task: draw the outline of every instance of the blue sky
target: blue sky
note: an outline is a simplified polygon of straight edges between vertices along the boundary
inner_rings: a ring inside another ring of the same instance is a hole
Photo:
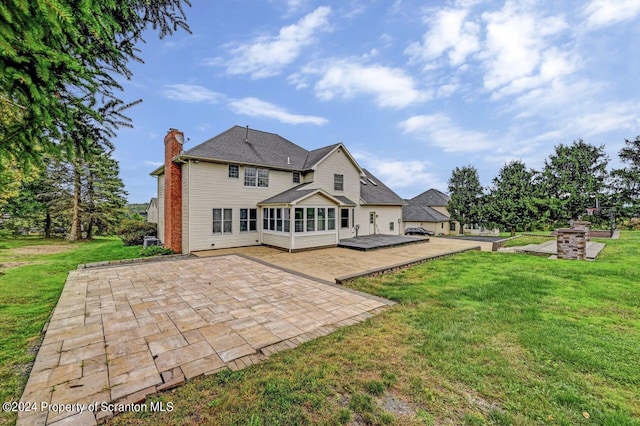
[[[594,145],[605,144],[614,167],[623,142],[640,134],[640,0],[516,1],[341,1],[325,2],[301,0],[192,0],[192,7],[185,10],[193,35],[182,31],[161,40],[151,31],[146,36],[147,43],[139,45],[144,64],[132,63],[133,79],[123,82],[125,101],[143,98],[143,103],[129,110],[135,129],[121,129],[114,143],[130,202],[147,202],[155,193],[155,179],[148,174],[163,161],[163,136],[171,126],[185,132],[186,150],[237,124],[276,133],[310,150],[343,141],[361,165],[374,173],[402,197],[410,198],[433,186],[446,192],[446,183],[455,166],[475,165],[485,186],[506,162],[516,158],[539,170],[557,143],[568,144],[579,137]]]

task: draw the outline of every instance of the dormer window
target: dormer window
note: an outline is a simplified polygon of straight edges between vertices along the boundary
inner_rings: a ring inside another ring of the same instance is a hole
[[[300,183],[301,181],[301,176],[300,172],[293,172],[293,176],[292,179],[293,183]]]

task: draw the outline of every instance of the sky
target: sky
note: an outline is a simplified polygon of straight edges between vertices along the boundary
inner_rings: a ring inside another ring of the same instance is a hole
[[[150,29],[139,47],[144,64],[131,62],[132,79],[122,80],[124,101],[144,100],[128,111],[135,128],[122,128],[113,142],[130,202],[148,202],[156,193],[156,180],[148,174],[163,163],[163,138],[170,127],[184,131],[187,150],[237,124],[275,133],[309,150],[343,142],[362,167],[367,168],[403,198],[410,198],[432,187],[447,192],[447,183],[454,167],[476,166],[483,186],[488,186],[507,161],[522,160],[528,167],[540,170],[556,145],[580,139],[597,146],[604,144],[612,167],[620,167],[617,155],[625,141],[640,134],[640,0],[487,1],[473,0],[445,1],[407,0],[385,1],[239,0],[192,0],[192,7],[185,9],[192,35],[182,30],[162,39]]]

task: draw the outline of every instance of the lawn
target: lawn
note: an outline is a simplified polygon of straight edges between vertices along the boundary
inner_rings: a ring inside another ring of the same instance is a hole
[[[75,269],[80,263],[138,257],[140,247],[124,247],[119,239],[100,238],[93,241],[70,244],[62,240],[47,240],[39,238],[27,238],[23,239],[0,239],[0,401],[18,401],[28,378],[28,371],[35,357],[42,330],[58,300],[69,270]],[[15,422],[15,413],[0,412],[0,424],[10,424]]]
[[[381,277],[357,280],[350,287],[398,301],[396,305],[374,318],[278,354],[259,364],[237,372],[227,371],[193,380],[178,388],[150,398],[173,408],[169,413],[130,413],[113,418],[111,424],[218,424],[222,425],[375,424],[466,424],[640,425],[640,267],[640,232],[623,232],[621,240],[600,240],[608,244],[595,262],[561,261],[510,253],[468,252]],[[37,241],[0,241],[0,263],[39,262],[8,269],[0,278],[0,386],[3,401],[19,399],[27,377],[23,372],[34,357],[32,349],[62,289],[67,270],[82,262],[137,256],[137,248],[125,248],[115,239],[73,245],[69,251],[21,255],[7,249]],[[3,412],[0,424],[15,420]]]
[[[542,424],[565,425],[640,425],[640,270],[638,264],[640,233],[624,232],[620,240],[601,240],[608,245],[595,262],[561,261],[517,254],[469,252],[389,275],[356,281],[349,286],[397,301],[397,305],[374,318],[274,356],[263,363],[238,372],[224,372],[188,382],[185,386],[156,396],[151,400],[174,404],[171,412],[121,415],[111,420],[111,424],[236,424],[240,425],[309,424],[414,424],[521,425]]]

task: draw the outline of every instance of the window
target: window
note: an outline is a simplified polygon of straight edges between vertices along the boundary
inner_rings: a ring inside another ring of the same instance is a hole
[[[266,169],[258,169],[257,172],[258,183],[257,187],[263,187],[265,188],[269,186],[269,171]]]
[[[450,231],[454,231],[456,230],[456,226],[455,222],[450,222]]]
[[[255,187],[265,187],[265,188],[269,186],[269,171],[266,169],[258,169],[250,167],[245,167],[244,172],[244,186]]]
[[[295,229],[294,227],[295,232],[304,232],[304,209],[302,208],[295,208],[294,215],[294,223]]]
[[[369,222],[370,224],[374,224],[375,222],[375,212],[370,212],[369,217]]]
[[[335,208],[328,208],[327,217],[327,230],[335,230],[335,212],[336,214]]]
[[[231,178],[239,178],[239,165],[229,164],[228,169],[228,177]]]
[[[326,228],[326,209],[324,208],[318,208],[317,211],[317,230],[320,231],[324,231]]]
[[[342,208],[340,211],[341,216],[340,218],[341,228],[348,228],[349,226],[349,209],[347,208]]]
[[[310,232],[315,231],[315,208],[307,208],[306,211],[306,232]]]
[[[273,231],[280,232],[290,232],[290,210],[287,208],[263,208],[263,230]]]
[[[293,183],[300,183],[301,181],[301,177],[300,172],[293,172]]]
[[[339,191],[343,191],[344,177],[342,174],[334,174],[334,190]]]
[[[254,208],[250,209],[240,209],[240,232],[253,232],[257,231],[257,209]]]
[[[232,209],[224,208],[225,209],[217,208],[213,208],[213,233],[232,233]]]
[[[394,231],[394,222],[389,222],[389,229],[390,231]]]
[[[256,176],[257,172],[255,168],[245,167],[244,172],[244,186],[251,186],[255,187],[256,185]]]

